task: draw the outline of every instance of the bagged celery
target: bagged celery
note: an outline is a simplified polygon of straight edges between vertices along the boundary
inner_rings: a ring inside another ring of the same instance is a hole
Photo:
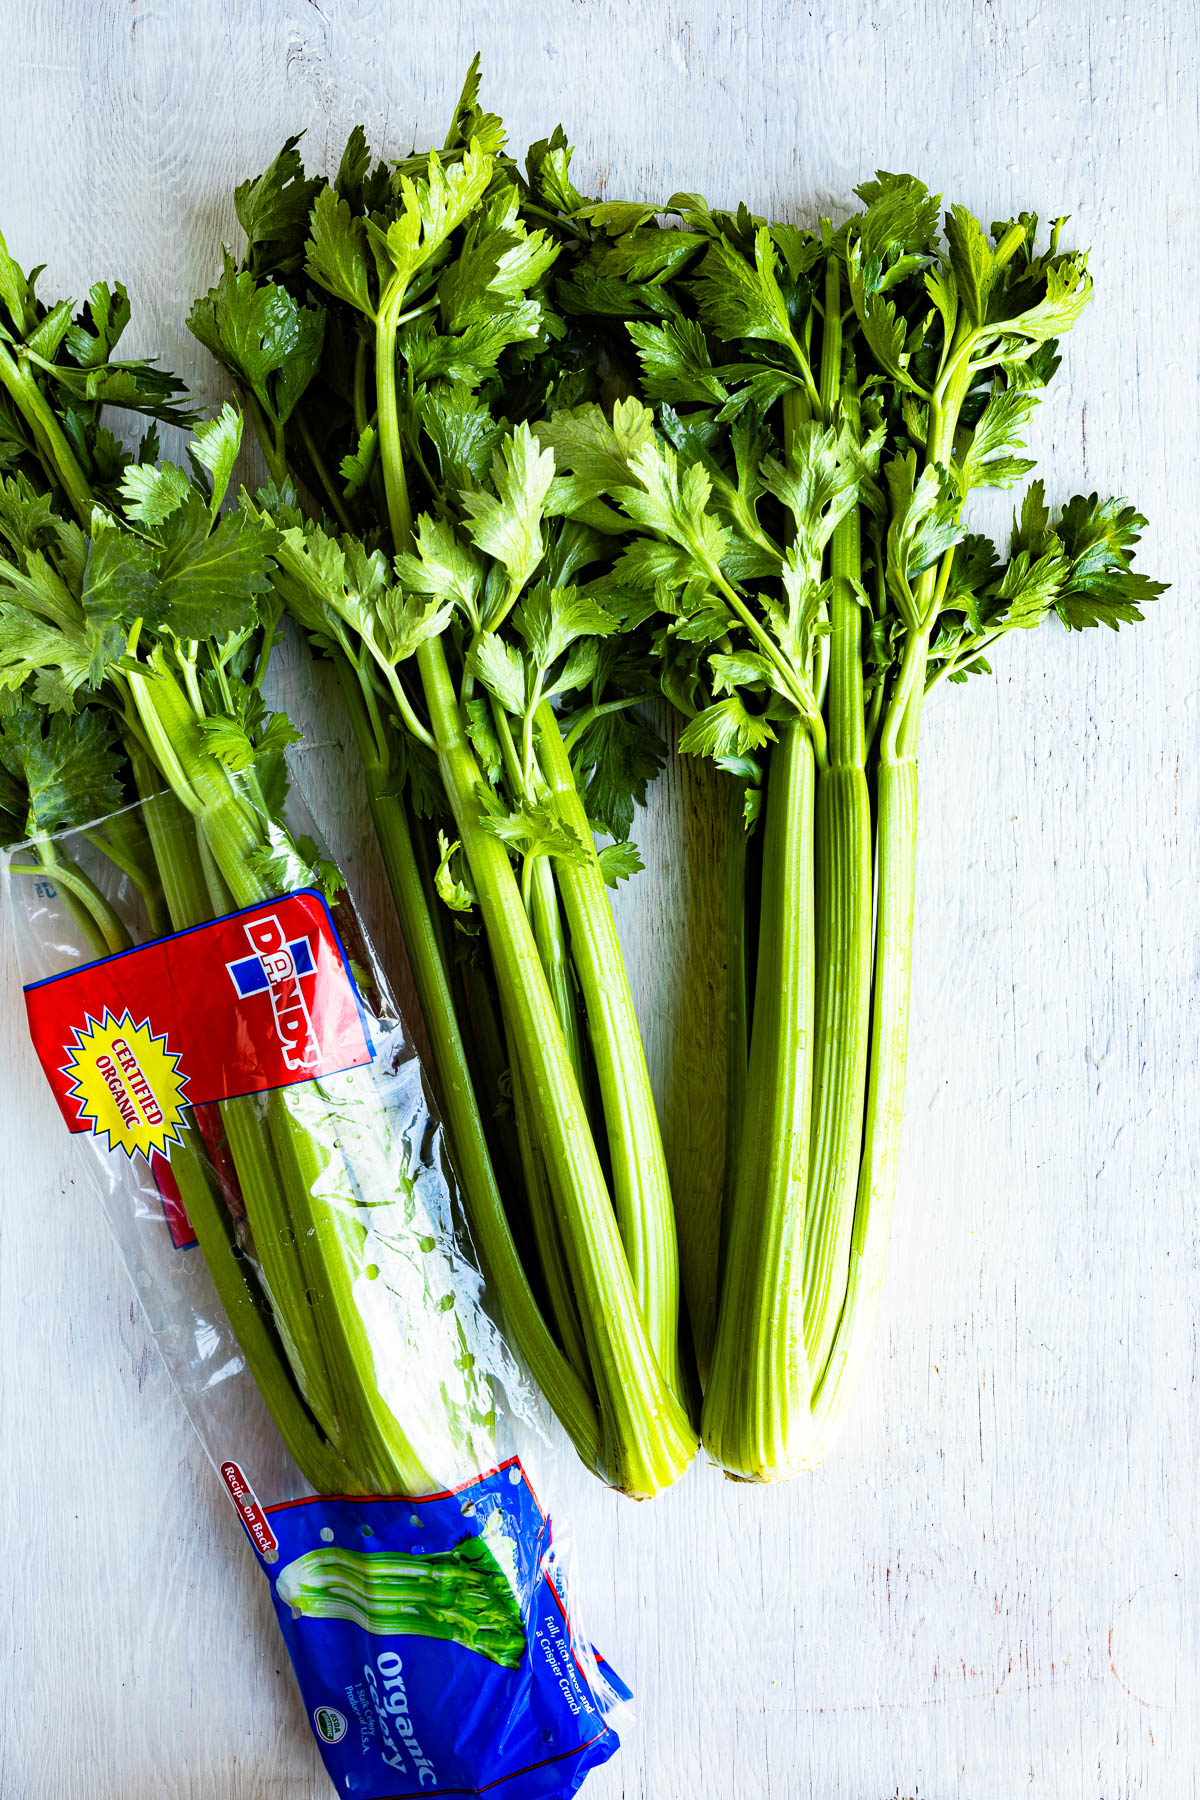
[[[98,285],[74,322],[67,302],[48,310],[16,270],[0,316],[0,379],[11,415],[9,473],[0,479],[0,834],[33,1041],[68,1128],[87,1140],[95,1184],[176,1387],[262,1564],[325,1763],[339,1791],[366,1799],[497,1787],[516,1800],[569,1795],[618,1745],[607,1716],[621,1692],[576,1631],[555,1545],[518,1453],[539,1450],[538,1407],[488,1308],[445,1148],[410,1040],[339,877],[290,791],[285,749],[296,734],[261,694],[280,615],[268,576],[276,535],[243,506],[222,510],[240,443],[241,421],[230,408],[194,434],[187,468],[159,461],[152,431],[134,457],[99,422],[106,400],[179,422],[175,384],[143,365],[110,361],[128,309],[122,292]]]
[[[244,905],[156,936],[146,914],[155,872],[193,859],[194,896],[202,892],[198,833],[189,815],[161,793],[83,829],[40,835],[7,851],[4,861],[33,1043],[69,1129],[86,1140],[93,1179],[176,1388],[243,1522],[266,1577],[326,1766],[340,1792],[362,1796],[471,1791],[500,1782],[515,1796],[569,1795],[618,1742],[606,1717],[619,1690],[576,1631],[552,1536],[515,1445],[539,1440],[537,1405],[491,1316],[459,1215],[457,1194],[416,1055],[356,916],[308,834],[268,822],[277,846],[286,838],[296,862],[294,886]],[[14,766],[12,719],[3,721],[0,757]]]

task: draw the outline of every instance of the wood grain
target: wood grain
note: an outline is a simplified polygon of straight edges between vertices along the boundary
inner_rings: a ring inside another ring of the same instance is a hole
[[[1197,1558],[1198,871],[1200,634],[1196,612],[1198,48],[1194,6],[1162,0],[879,0],[508,0],[506,5],[358,0],[1,0],[0,224],[20,260],[48,262],[47,292],[120,273],[135,295],[135,332],[213,399],[223,388],[181,322],[234,228],[231,187],[300,128],[310,160],[329,163],[355,118],[389,150],[439,135],[469,53],[483,50],[489,94],[521,143],[564,119],[583,186],[638,197],[687,187],[799,218],[847,207],[854,183],[879,165],[914,170],[988,218],[1024,206],[1071,215],[1070,239],[1092,245],[1098,295],[1036,428],[1052,491],[1128,490],[1151,516],[1145,564],[1175,585],[1143,628],[1073,640],[1055,628],[1005,650],[997,673],[929,709],[924,747],[915,1016],[900,1204],[879,1336],[852,1427],[826,1469],[781,1491],[746,1491],[699,1467],[660,1503],[635,1509],[568,1469],[555,1502],[572,1527],[592,1635],[637,1689],[640,1726],[587,1790],[593,1800],[841,1800],[1187,1800],[1200,1769],[1200,1562]],[[180,1413],[26,1041],[8,926],[0,923],[0,1641],[0,1793],[15,1800],[313,1800],[327,1792],[252,1558]],[[679,770],[658,789],[642,835],[649,871],[621,900],[620,919],[659,1091],[704,1110],[704,1057],[717,1035],[720,903],[713,885],[714,823]],[[313,735],[306,776],[390,960],[399,955],[330,692],[294,657],[281,688]],[[696,1033],[675,1023],[684,991]]]

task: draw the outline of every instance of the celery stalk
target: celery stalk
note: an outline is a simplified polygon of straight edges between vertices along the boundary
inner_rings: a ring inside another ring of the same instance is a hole
[[[806,1348],[814,1380],[825,1368],[841,1308],[855,1209],[867,1075],[872,959],[872,862],[870,797],[865,770],[867,749],[859,585],[862,573],[860,508],[855,506],[835,526],[828,553],[831,581],[827,723],[828,763],[818,777],[816,809],[816,884],[817,984],[813,1089],[813,1142],[805,1227],[804,1263]],[[834,255],[826,263],[820,389],[823,413],[828,420],[842,408],[858,428],[857,394],[843,382],[841,260]]]
[[[519,1056],[511,1056],[509,1065],[518,1142],[536,1251],[558,1339],[566,1358],[580,1380],[590,1389],[590,1374],[583,1332],[565,1255],[561,1233]]]
[[[858,578],[860,514],[854,508],[835,530],[830,553],[834,578],[828,707],[829,764],[818,776],[816,806],[816,887],[817,981],[813,1107],[813,1143],[805,1233],[806,1348],[814,1377],[824,1369],[837,1323],[850,1248],[861,1150],[870,1014],[872,935],[871,805],[865,770],[866,749],[859,602],[849,583]]]
[[[828,1361],[814,1389],[812,1461],[819,1460],[860,1377],[869,1352],[880,1298],[895,1195],[905,1088],[916,861],[917,773],[915,756],[881,762],[878,774],[878,895],[870,1063],[863,1148],[844,1297]]]
[[[746,1480],[783,1479],[803,1464],[809,1432],[809,1374],[804,1342],[801,1267],[809,1143],[815,973],[812,905],[815,760],[811,736],[801,720],[785,725],[771,757],[766,793],[761,914],[745,1110],[725,1255],[718,1325],[702,1418],[704,1445],[726,1469]]]
[[[662,1127],[678,1239],[685,1343],[689,1336],[701,1388],[707,1379],[716,1327],[723,1215],[736,1168],[748,1051],[746,897],[748,836],[743,815],[745,787],[696,759],[680,758],[674,772],[685,844],[677,866],[680,900],[687,900],[676,943],[665,946],[673,971],[665,1061]],[[713,980],[712,968],[720,959],[724,942],[726,981]],[[721,857],[722,829],[739,834]],[[724,1089],[725,1105],[715,1099]]]
[[[674,1391],[680,1394],[678,1250],[666,1163],[643,1047],[605,882],[595,855],[590,828],[552,707],[544,701],[536,713],[540,755],[546,781],[589,852],[579,860],[563,860],[557,874],[569,926],[574,963],[582,991],[612,1157],[614,1203],[639,1305],[658,1362]]]
[[[740,1157],[745,1110],[751,1024],[747,895],[749,837],[744,816],[744,787],[731,780],[727,807],[725,869],[725,941],[726,959],[725,976],[727,1055],[725,1112],[726,1120],[724,1199],[721,1239],[725,1243]],[[715,1332],[715,1298],[712,1323]]]
[[[915,888],[917,812],[917,745],[930,641],[943,572],[948,573],[954,548],[923,571],[915,586],[906,648],[882,722],[876,772],[876,833],[877,889],[869,1069],[861,1160],[843,1302],[832,1339],[828,1363],[814,1383],[812,1460],[819,1460],[865,1367],[879,1305],[897,1178],[905,1088]],[[944,385],[931,409],[926,461],[930,469],[949,463],[961,410],[970,384],[969,335],[962,324],[949,353]]]
[[[554,870],[546,856],[540,855],[528,861],[523,883],[528,895],[527,907],[544,969],[581,1095],[587,1094],[584,1052],[572,969]]]

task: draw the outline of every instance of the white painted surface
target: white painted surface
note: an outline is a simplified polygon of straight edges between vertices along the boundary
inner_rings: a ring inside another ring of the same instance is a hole
[[[790,5],[786,0],[510,0],[496,5],[241,0],[1,0],[0,221],[18,258],[47,261],[55,293],[120,273],[135,296],[137,334],[214,398],[220,388],[180,322],[232,228],[231,186],[304,126],[311,161],[334,157],[355,118],[382,149],[439,136],[464,64],[481,47],[488,93],[521,144],[562,118],[577,145],[581,184],[639,197],[686,186],[800,217],[833,205],[878,164],[915,171],[989,218],[1023,205],[1073,216],[1070,239],[1092,246],[1098,296],[1038,427],[1052,494],[1090,486],[1131,493],[1151,516],[1145,565],[1176,585],[1148,624],[1114,638],[1046,632],[1004,650],[997,679],[951,694],[926,716],[915,1017],[901,1199],[879,1339],[852,1427],[827,1469],[782,1491],[743,1490],[698,1467],[673,1495],[639,1510],[579,1474],[561,1484],[594,1637],[639,1691],[640,1727],[586,1790],[591,1800],[893,1800],[1186,1800],[1200,1769],[1200,1555],[1197,1551],[1198,1059],[1197,956],[1197,294],[1197,16],[1191,4],[1012,0]],[[26,1041],[8,929],[0,926],[0,1793],[12,1800],[316,1800],[327,1791],[241,1529],[179,1413]],[[669,1041],[669,992],[686,972],[662,947],[711,858],[697,804],[666,784],[643,836],[652,867],[620,912],[657,1076],[697,1067]],[[331,832],[394,959],[378,866],[329,757]],[[298,669],[285,690],[324,747],[341,734],[329,693]],[[691,1003],[716,976],[712,898],[698,896]]]

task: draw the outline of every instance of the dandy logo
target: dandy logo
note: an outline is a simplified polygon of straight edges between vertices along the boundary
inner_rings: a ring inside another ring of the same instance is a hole
[[[275,1029],[288,1070],[307,1070],[319,1065],[321,1049],[304,990],[304,981],[315,976],[316,968],[307,936],[289,941],[278,917],[272,914],[247,921],[243,927],[253,954],[225,964],[241,1000],[263,992],[269,994]]]

